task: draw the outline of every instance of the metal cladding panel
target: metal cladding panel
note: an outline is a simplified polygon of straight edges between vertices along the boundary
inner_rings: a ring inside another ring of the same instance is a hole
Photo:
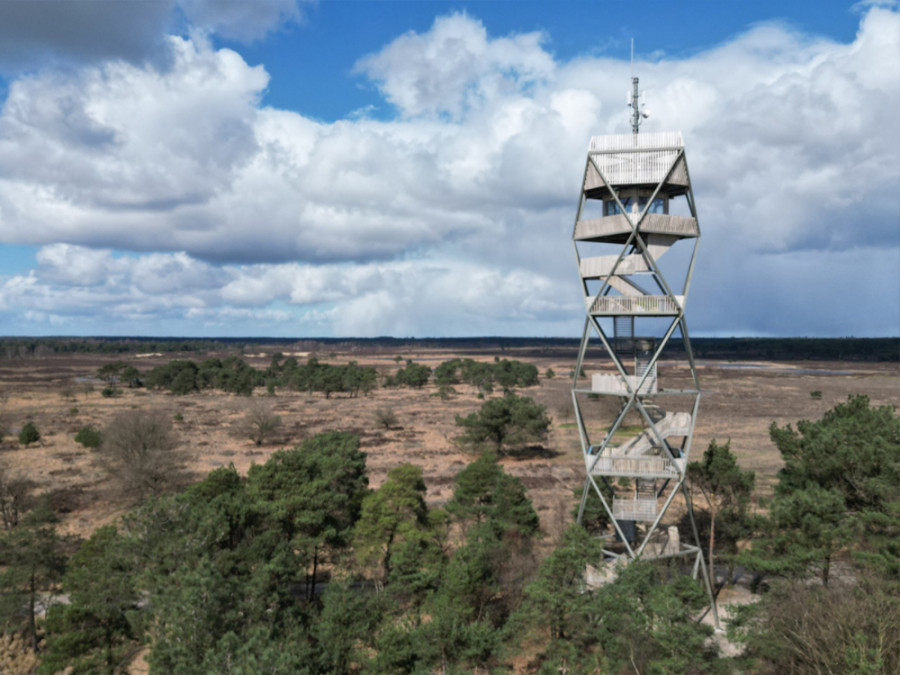
[[[586,192],[606,187],[606,185],[600,176],[593,164],[589,162],[585,176],[585,179],[583,189]]]
[[[580,270],[583,279],[597,279],[610,275],[617,260],[617,256],[610,255],[581,259]],[[623,257],[615,268],[615,273],[619,275],[628,275],[647,272],[649,268],[645,259],[640,255],[628,255]]]
[[[662,132],[658,133],[622,134],[595,136],[591,137],[589,153],[641,149],[649,149],[670,148],[679,149],[683,148],[683,142],[681,132]]]
[[[577,221],[574,236],[574,240],[585,241],[592,240],[601,241],[606,237],[615,237],[632,232],[632,226],[623,214],[617,214],[610,216],[606,216]],[[642,233],[668,234],[681,237],[693,237],[700,236],[696,218],[663,214],[648,213],[644,217],[637,230]]]
[[[613,498],[613,516],[618,520],[632,520],[646,522],[651,522],[656,519],[658,512],[658,505],[656,499],[642,499],[638,498],[630,499]]]
[[[585,458],[586,468],[593,475],[639,477],[650,477],[669,478],[678,477],[683,470],[683,461],[680,465],[678,460],[672,460],[667,457],[653,456],[625,457],[609,454],[598,457],[586,453]]]
[[[590,145],[589,154],[610,186],[635,185],[656,185],[663,181],[675,162],[679,159],[679,154],[683,147],[680,131],[654,134],[628,134],[592,137]],[[666,182],[668,184],[688,186],[688,178],[683,161],[679,161]],[[589,166],[588,176],[585,182],[585,191],[604,186],[598,176],[590,181],[591,173],[598,174],[593,166]]]

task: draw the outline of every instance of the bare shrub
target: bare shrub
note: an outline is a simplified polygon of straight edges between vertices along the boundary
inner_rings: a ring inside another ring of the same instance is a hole
[[[18,476],[14,476],[0,466],[0,522],[6,530],[11,530],[18,524],[20,516],[26,509],[26,499],[31,485],[29,481]]]
[[[67,401],[76,401],[76,392],[77,394],[75,383],[71,381],[66,381],[61,384],[59,391],[61,396]]]
[[[862,578],[858,586],[836,584],[824,587],[803,582],[790,582],[773,589],[764,597],[755,620],[744,630],[751,629],[743,636],[748,642],[748,655],[759,658],[762,662],[758,673],[900,673],[900,600],[889,584],[876,578]]]
[[[377,408],[374,413],[376,424],[386,429],[392,429],[398,425],[398,418],[392,407]]]
[[[0,633],[0,673],[33,673],[39,665],[39,655],[33,651],[30,641],[24,634],[16,632]]]
[[[114,418],[103,432],[100,448],[101,462],[119,482],[124,491],[137,497],[164,492],[182,482],[185,478],[183,454],[178,449],[179,443],[173,432],[170,418],[162,412],[136,409],[121,413]]]
[[[242,419],[238,422],[236,430],[237,435],[253,440],[257,446],[261,446],[267,440],[273,437],[282,424],[281,417],[273,412],[272,405],[259,401],[254,401],[248,407]]]
[[[572,418],[573,408],[571,393],[568,383],[558,380],[547,384],[536,394],[535,399],[544,405],[554,413],[555,419],[562,423],[566,423]]]

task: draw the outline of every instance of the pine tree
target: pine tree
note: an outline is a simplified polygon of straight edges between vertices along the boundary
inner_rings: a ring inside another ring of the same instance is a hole
[[[692,488],[698,490],[705,499],[710,519],[708,557],[710,570],[715,573],[715,550],[717,517],[724,512],[728,517],[729,523],[733,529],[740,529],[740,523],[749,521],[748,508],[755,480],[755,472],[741,470],[734,455],[731,451],[729,442],[719,446],[714,439],[709,445],[700,461],[688,464],[687,472]],[[732,581],[730,572],[728,582]]]

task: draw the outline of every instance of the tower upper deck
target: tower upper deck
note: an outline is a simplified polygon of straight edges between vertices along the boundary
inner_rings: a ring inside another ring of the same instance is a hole
[[[672,196],[684,193],[689,185],[689,178],[683,157],[684,151],[681,132],[663,132],[661,133],[608,135],[591,137],[588,155],[590,159],[585,177],[584,190],[588,198],[601,198],[608,194],[608,186],[616,189],[628,186],[654,188],[663,182],[662,191]]]

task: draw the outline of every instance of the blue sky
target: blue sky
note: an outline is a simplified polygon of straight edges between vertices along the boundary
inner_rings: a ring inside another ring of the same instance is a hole
[[[692,335],[867,336],[900,335],[900,64],[900,19],[897,2],[650,2],[383,2],[171,0],[139,3],[78,0],[0,3],[0,335],[358,336],[579,336],[584,316],[570,238],[589,136],[627,131],[630,38],[648,109],[647,131],[682,130],[703,234],[687,310]]]
[[[858,27],[858,14],[845,4],[834,2],[831,11],[823,11],[821,1],[702,2],[686,3],[660,2],[644,4],[644,11],[636,11],[634,3],[620,1],[601,3],[584,1],[552,3],[541,1],[485,0],[478,2],[455,2],[351,0],[306,5],[306,22],[283,27],[264,39],[245,45],[229,39],[216,42],[238,50],[250,64],[263,64],[273,77],[263,103],[293,110],[332,122],[367,106],[377,107],[379,118],[392,114],[376,90],[352,73],[359,55],[374,52],[406,31],[428,32],[436,17],[462,11],[481,21],[494,36],[537,31],[546,34],[546,47],[556,58],[565,60],[586,56],[606,56],[621,59],[630,56],[630,39],[635,38],[637,58],[684,58],[725,42],[760,22],[777,22],[797,30],[827,36],[843,42],[852,42]]]

